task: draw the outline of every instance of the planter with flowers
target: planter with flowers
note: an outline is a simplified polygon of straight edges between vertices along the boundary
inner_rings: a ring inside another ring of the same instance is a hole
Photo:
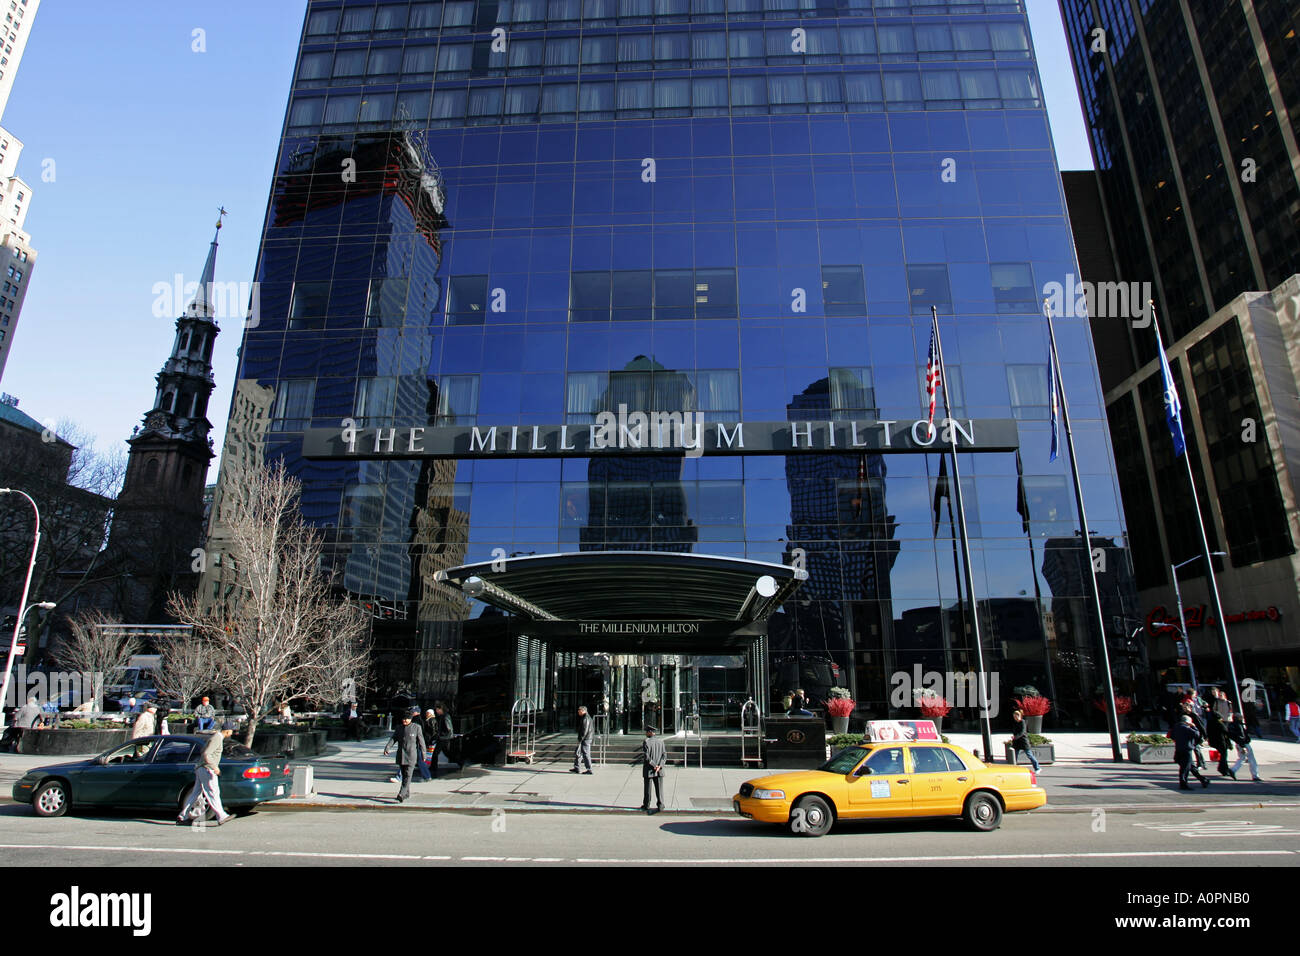
[[[840,687],[831,687],[826,704],[827,714],[831,717],[833,734],[846,734],[848,730],[849,720],[855,708],[855,703],[852,698],[852,693],[849,689]]]
[[[1029,733],[1029,739],[1030,749],[1040,764],[1054,764],[1054,744],[1052,740],[1037,734]],[[1004,743],[1004,751],[1006,762],[1013,764],[1017,763],[1017,755],[1012,746],[1012,741],[1008,738]]]
[[[1022,712],[1028,732],[1032,734],[1041,734],[1043,717],[1051,710],[1052,704],[1050,699],[1037,694],[1027,695],[1018,699],[1013,699],[1017,708]]]
[[[1125,740],[1128,760],[1135,763],[1174,763],[1174,742],[1167,735],[1147,734],[1130,734]]]
[[[1133,702],[1131,697],[1116,694],[1115,700],[1116,704],[1117,727],[1122,730],[1125,725],[1125,716],[1133,710]],[[1094,699],[1093,706],[1104,714],[1109,710],[1106,699]]]
[[[944,698],[931,691],[927,691],[918,696],[917,702],[920,712],[921,718],[931,720],[935,723],[936,728],[941,734],[942,730],[943,718],[952,710],[952,705]]]

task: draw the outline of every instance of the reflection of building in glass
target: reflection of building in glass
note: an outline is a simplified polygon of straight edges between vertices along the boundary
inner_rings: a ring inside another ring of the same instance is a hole
[[[699,533],[688,513],[686,493],[682,483],[683,455],[667,456],[646,455],[619,457],[606,455],[593,457],[589,462],[587,520],[579,532],[580,550],[649,550],[691,552]],[[610,372],[608,386],[591,405],[591,419],[603,411],[618,416],[621,406],[628,412],[697,412],[696,391],[688,375],[666,369],[652,359],[640,355],[618,372]],[[672,442],[671,436],[664,435],[664,443]]]
[[[775,622],[770,643],[774,654],[794,653],[825,662],[831,675],[852,674],[847,653],[854,645],[853,609],[890,606],[890,570],[899,553],[894,516],[888,513],[885,498],[887,467],[884,455],[824,455],[802,454],[785,457],[785,474],[791,505],[787,555],[803,551],[809,576],[783,622]],[[786,410],[790,421],[820,421],[878,417],[878,411],[866,369],[834,369],[832,377],[818,380],[792,399]],[[830,686],[804,689],[823,698]],[[779,633],[784,624],[790,632]]]

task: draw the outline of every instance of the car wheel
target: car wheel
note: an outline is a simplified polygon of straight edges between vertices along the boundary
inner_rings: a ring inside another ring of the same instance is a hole
[[[834,821],[834,816],[829,805],[823,798],[809,795],[799,799],[792,810],[789,825],[791,832],[797,835],[812,837],[819,837],[829,832]]]
[[[967,799],[963,813],[963,817],[967,825],[973,830],[985,832],[997,829],[1000,825],[1002,817],[1002,808],[998,799],[991,794],[984,792],[973,794]]]
[[[70,791],[67,784],[57,780],[51,780],[41,785],[33,795],[32,805],[37,815],[43,817],[58,817],[64,815],[70,806]]]

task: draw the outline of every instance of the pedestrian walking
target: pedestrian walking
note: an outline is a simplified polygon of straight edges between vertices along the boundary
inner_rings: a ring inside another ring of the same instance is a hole
[[[1194,690],[1184,697],[1181,706],[1181,716],[1175,728],[1183,722],[1183,718],[1190,717],[1198,736],[1197,744],[1192,749],[1193,760],[1198,769],[1204,769],[1206,762],[1199,745],[1206,739],[1206,728],[1199,714],[1198,707],[1199,699]]]
[[[594,723],[585,706],[578,706],[578,714],[577,733],[578,739],[574,759],[574,765],[570,772],[592,774],[591,747],[594,736]],[[585,771],[580,771],[580,762],[585,764]]]
[[[445,754],[451,762],[450,749],[454,734],[452,721],[444,705],[436,703],[434,711],[434,718],[433,739],[429,742],[430,758],[430,773],[433,778],[438,777],[438,764],[440,755]]]
[[[1027,726],[1023,719],[1023,712],[1015,709],[1012,713],[1013,726],[1012,751],[1013,764],[1018,765],[1019,753],[1024,752],[1029,759],[1032,769],[1036,773],[1040,772],[1040,766],[1032,749]]]
[[[352,701],[347,704],[341,717],[343,722],[349,733],[350,738],[354,741],[361,742],[361,722],[359,714],[357,702]]]
[[[413,707],[402,719],[402,731],[398,754],[401,773],[401,784],[397,799],[400,804],[410,797],[410,784],[417,764],[421,763],[426,749],[422,728],[414,720],[419,717],[419,707]]]
[[[1179,787],[1185,790],[1191,789],[1188,780],[1188,775],[1195,775],[1205,789],[1209,787],[1211,781],[1202,774],[1195,764],[1194,753],[1201,739],[1201,735],[1195,725],[1192,715],[1186,713],[1179,724],[1169,731],[1175,745],[1175,761],[1179,769]]]
[[[156,719],[157,707],[150,705],[138,716],[133,725],[131,739],[150,736],[156,734]]]
[[[1211,748],[1218,751],[1218,772],[1220,776],[1232,776],[1228,766],[1228,755],[1231,743],[1225,732],[1225,717],[1230,720],[1231,714],[1230,706],[1226,715],[1222,715],[1216,700],[1213,706],[1206,710],[1206,735]]]
[[[665,744],[656,734],[655,728],[648,726],[645,730],[646,738],[643,744],[643,803],[640,809],[650,814],[656,813],[664,809],[662,790],[663,772],[667,757]],[[656,797],[656,805],[653,810],[650,806],[650,797],[652,780]]]
[[[1300,741],[1300,703],[1295,698],[1285,704],[1284,717],[1287,726],[1292,734]]]
[[[383,756],[388,756],[394,747],[398,747],[395,759],[395,771],[394,776],[390,778],[390,782],[401,784],[401,767],[402,761],[400,745],[404,734],[404,724],[405,716],[398,718],[390,734],[390,739],[383,752]]]
[[[232,818],[222,807],[219,784],[220,764],[225,742],[237,727],[233,721],[226,721],[220,730],[205,734],[208,738],[195,769],[195,782],[188,799],[177,819],[177,825],[188,825],[195,819],[203,819],[210,808],[216,815],[216,825],[220,826]]]
[[[200,705],[195,709],[196,727],[196,732],[204,732],[212,730],[215,726],[216,710],[211,704],[208,696],[202,696]]]
[[[1225,726],[1225,732],[1237,747],[1238,755],[1237,759],[1229,771],[1229,775],[1236,779],[1236,771],[1241,768],[1243,762],[1248,760],[1253,781],[1258,782],[1262,780],[1259,774],[1257,761],[1251,746],[1251,737],[1248,726],[1239,714],[1231,716]]]

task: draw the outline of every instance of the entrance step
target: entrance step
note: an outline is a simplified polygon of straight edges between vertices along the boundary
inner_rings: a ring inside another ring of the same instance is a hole
[[[742,767],[740,736],[720,734],[716,735],[704,734],[702,762],[705,767]],[[538,736],[534,762],[572,765],[577,742],[576,734],[565,733]],[[632,765],[641,763],[643,737],[632,735],[610,735],[607,739],[604,762],[609,765]],[[683,737],[669,735],[662,738],[665,742],[670,766],[681,766],[683,762]],[[691,737],[689,752],[689,764],[696,767],[700,764],[700,738]],[[599,762],[600,741],[597,737],[592,746],[593,762]]]

